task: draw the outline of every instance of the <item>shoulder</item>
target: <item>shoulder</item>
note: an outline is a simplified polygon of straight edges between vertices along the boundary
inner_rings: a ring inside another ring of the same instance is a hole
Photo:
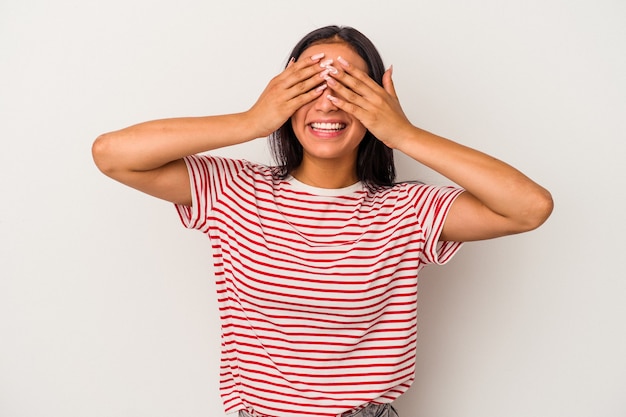
[[[373,188],[369,190],[370,194],[379,198],[387,198],[395,196],[402,196],[400,195],[413,196],[420,195],[425,193],[442,192],[440,191],[454,190],[455,188],[451,186],[441,186],[429,184],[417,181],[404,181],[398,182],[390,186]]]
[[[443,185],[429,184],[417,181],[406,181],[393,184],[395,185],[391,188],[397,192],[418,195],[437,195],[456,194],[464,190],[454,185]]]
[[[440,185],[428,184],[417,181],[405,181],[396,183],[391,186],[376,190],[374,198],[387,201],[393,199],[402,204],[410,204],[416,208],[437,209],[449,206],[456,197],[462,193],[463,189],[449,185]]]
[[[242,159],[225,157],[206,153],[187,156],[185,159],[188,164],[199,165],[214,170],[220,171],[241,172],[243,171],[263,175],[274,175],[275,168],[263,164]]]

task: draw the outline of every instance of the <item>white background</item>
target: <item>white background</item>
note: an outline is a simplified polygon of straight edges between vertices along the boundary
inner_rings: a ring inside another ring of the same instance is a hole
[[[626,413],[626,299],[624,194],[626,138],[626,3],[620,0],[586,0],[288,1],[20,0],[0,0],[0,417],[206,417],[223,415],[217,388],[219,331],[208,241],[199,233],[183,229],[172,206],[115,183],[98,172],[91,160],[90,145],[98,134],[149,119],[223,113],[248,109],[269,80],[282,68],[293,45],[310,30],[329,24],[347,24],[362,30],[378,46],[387,66],[393,63],[396,86],[407,115],[417,125],[496,156],[516,166],[552,191],[557,206],[545,226],[528,234],[470,244],[447,266],[425,270],[420,281],[420,336],[416,383],[397,405],[402,417],[623,417]],[[398,155],[400,177],[446,183],[445,179]],[[220,152],[270,163],[264,139]]]

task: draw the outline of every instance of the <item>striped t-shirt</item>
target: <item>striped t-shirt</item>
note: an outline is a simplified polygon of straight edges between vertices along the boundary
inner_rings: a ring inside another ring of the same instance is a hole
[[[418,271],[427,264],[444,264],[459,249],[460,242],[437,242],[447,213],[460,189],[412,183],[403,183],[373,192],[359,184],[341,189],[321,189],[306,185],[293,178],[278,179],[271,168],[245,161],[197,155],[185,158],[191,180],[192,206],[177,206],[183,224],[207,234],[212,244],[222,331],[221,394],[227,414],[244,409],[254,416],[306,417],[335,416],[369,402],[382,403],[391,402],[408,389],[414,379],[417,313],[416,308]]]

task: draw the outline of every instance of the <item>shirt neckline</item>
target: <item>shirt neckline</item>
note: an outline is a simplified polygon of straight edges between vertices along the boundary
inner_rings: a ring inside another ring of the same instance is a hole
[[[304,183],[298,180],[292,176],[287,176],[286,181],[296,190],[306,192],[310,194],[324,196],[332,196],[330,197],[348,195],[363,190],[363,184],[359,181],[349,186],[340,188],[324,188],[312,186]]]

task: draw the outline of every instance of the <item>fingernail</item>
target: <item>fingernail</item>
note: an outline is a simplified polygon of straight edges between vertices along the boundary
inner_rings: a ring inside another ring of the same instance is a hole
[[[337,98],[329,94],[325,97],[328,97],[326,98],[332,102],[336,102],[337,100]]]
[[[338,55],[337,59],[343,66],[348,67],[349,65],[349,64],[343,57],[339,56]]]
[[[315,61],[320,59],[324,57],[325,54],[323,53],[320,53],[316,54],[312,56],[311,55],[311,60]]]
[[[327,59],[329,60],[322,61],[319,65],[321,66],[319,67],[325,68],[329,66],[333,63],[333,61],[332,59]]]
[[[314,90],[318,93],[319,93],[326,89],[328,86],[327,84],[323,84],[319,86]]]
[[[333,74],[337,74],[338,72],[338,70],[334,67],[331,65],[329,65],[326,67],[327,71],[328,71]]]
[[[333,87],[337,85],[337,83],[334,79],[329,76],[326,76],[325,79],[328,85],[331,85],[329,86]]]
[[[295,58],[293,57],[291,57],[287,65],[287,67],[291,66],[295,61]]]
[[[326,78],[328,75],[330,71],[328,68],[327,68],[318,75],[322,78]]]

